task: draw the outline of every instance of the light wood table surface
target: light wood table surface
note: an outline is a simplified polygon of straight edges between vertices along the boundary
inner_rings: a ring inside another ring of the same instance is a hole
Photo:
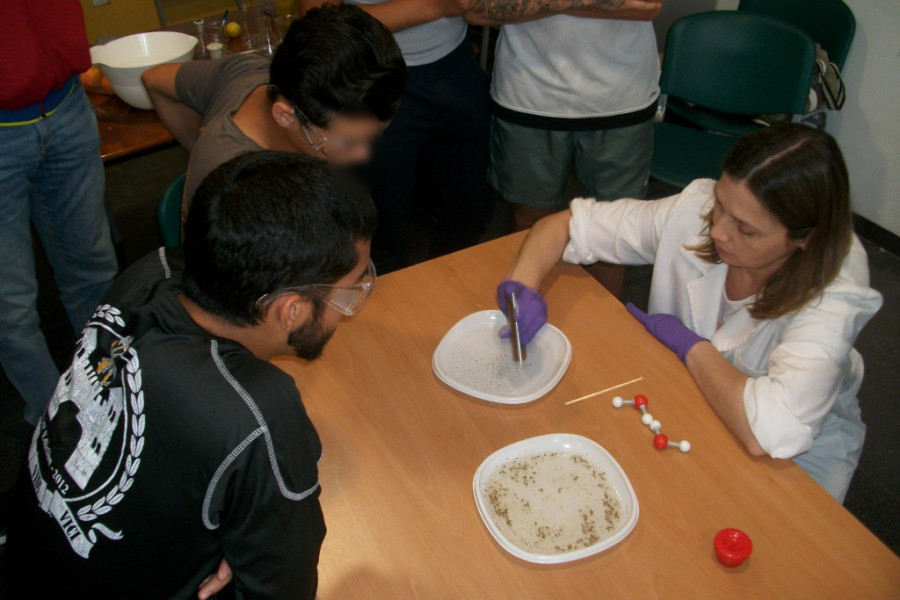
[[[101,156],[104,164],[131,157],[137,154],[174,144],[174,138],[162,123],[154,110],[143,110],[132,107],[114,95],[89,92],[88,96],[97,117],[101,146]]]
[[[458,320],[475,311],[495,308],[494,292],[523,237],[517,234],[379,278],[372,300],[356,318],[342,323],[321,359],[313,364],[287,358],[274,361],[294,377],[325,448],[320,467],[322,503],[328,529],[319,566],[321,600],[372,599],[487,599],[868,598],[900,598],[900,560],[793,462],[751,458],[718,420],[675,355],[654,341],[617,301],[579,267],[561,265],[544,284],[551,322],[564,332],[573,346],[572,364],[558,386],[544,398],[519,406],[498,405],[470,398],[442,384],[432,372],[431,357],[441,338]],[[623,467],[637,494],[641,513],[634,531],[617,546],[593,557],[560,565],[534,565],[511,556],[496,543],[482,523],[473,500],[472,479],[479,464],[496,449],[533,436],[560,432],[584,435],[605,447]],[[610,405],[611,393],[564,408],[564,401],[640,376],[645,380],[620,391],[622,396],[648,395],[650,410],[672,440],[689,439],[694,448],[687,454],[653,449],[650,433],[631,408],[615,409]],[[728,527],[742,528],[753,539],[753,556],[737,570],[718,565],[711,545],[716,531]]]

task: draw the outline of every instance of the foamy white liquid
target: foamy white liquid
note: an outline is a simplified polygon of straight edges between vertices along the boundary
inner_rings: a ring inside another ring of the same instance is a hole
[[[537,339],[527,346],[527,358],[521,364],[514,362],[510,340],[498,337],[499,327],[483,327],[468,333],[464,341],[458,341],[459,351],[447,352],[448,359],[444,367],[446,374],[460,384],[494,395],[512,397],[529,392],[549,378],[549,372],[555,366],[546,359],[546,353]]]

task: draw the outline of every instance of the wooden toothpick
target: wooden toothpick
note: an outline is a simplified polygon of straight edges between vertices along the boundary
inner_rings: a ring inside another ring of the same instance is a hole
[[[615,390],[626,386],[643,380],[643,375],[636,378],[617,385],[612,386],[596,392],[565,402],[565,406],[580,402],[613,390]]]

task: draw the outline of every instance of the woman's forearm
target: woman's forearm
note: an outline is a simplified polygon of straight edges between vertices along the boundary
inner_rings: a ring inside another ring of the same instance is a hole
[[[750,454],[756,456],[765,456],[766,452],[761,447],[755,437],[750,426],[743,403],[743,395],[748,376],[737,369],[727,361],[711,343],[704,341],[694,345],[687,354],[685,363],[690,373],[710,405],[725,425],[745,446]]]
[[[571,210],[565,210],[546,217],[537,222],[528,234],[518,252],[505,278],[518,281],[533,289],[537,289],[545,276],[560,260],[569,240],[569,221],[571,217]]]

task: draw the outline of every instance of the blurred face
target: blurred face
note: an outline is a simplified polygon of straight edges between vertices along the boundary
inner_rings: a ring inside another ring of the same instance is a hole
[[[351,117],[336,115],[327,129],[318,128],[326,139],[322,152],[330,163],[343,165],[364,163],[369,160],[373,143],[381,136],[386,125],[373,117]]]
[[[373,117],[352,117],[336,115],[327,128],[315,126],[297,109],[292,109],[293,121],[289,127],[289,137],[291,144],[301,152],[336,165],[353,165],[367,162],[370,158],[372,145],[380,136],[385,125]]]
[[[350,165],[364,163],[369,160],[373,143],[379,138],[388,124],[380,121],[375,116],[351,116],[337,113],[327,127],[320,127],[312,123],[297,105],[281,96],[271,105],[271,114],[276,123],[282,128],[287,145],[297,151],[329,162],[336,165]]]
[[[806,240],[792,240],[788,238],[788,230],[763,205],[743,182],[736,181],[725,173],[715,186],[715,204],[713,210],[710,236],[722,261],[730,267],[747,269],[768,277],[782,266],[793,253],[804,246]]]
[[[313,304],[309,319],[289,334],[287,342],[299,358],[311,361],[319,357],[338,326],[342,315],[326,302],[315,302],[309,299]],[[340,286],[350,286],[360,281],[368,271],[370,252],[370,242],[357,242],[357,249],[358,261],[354,268],[346,275],[334,284]]]

